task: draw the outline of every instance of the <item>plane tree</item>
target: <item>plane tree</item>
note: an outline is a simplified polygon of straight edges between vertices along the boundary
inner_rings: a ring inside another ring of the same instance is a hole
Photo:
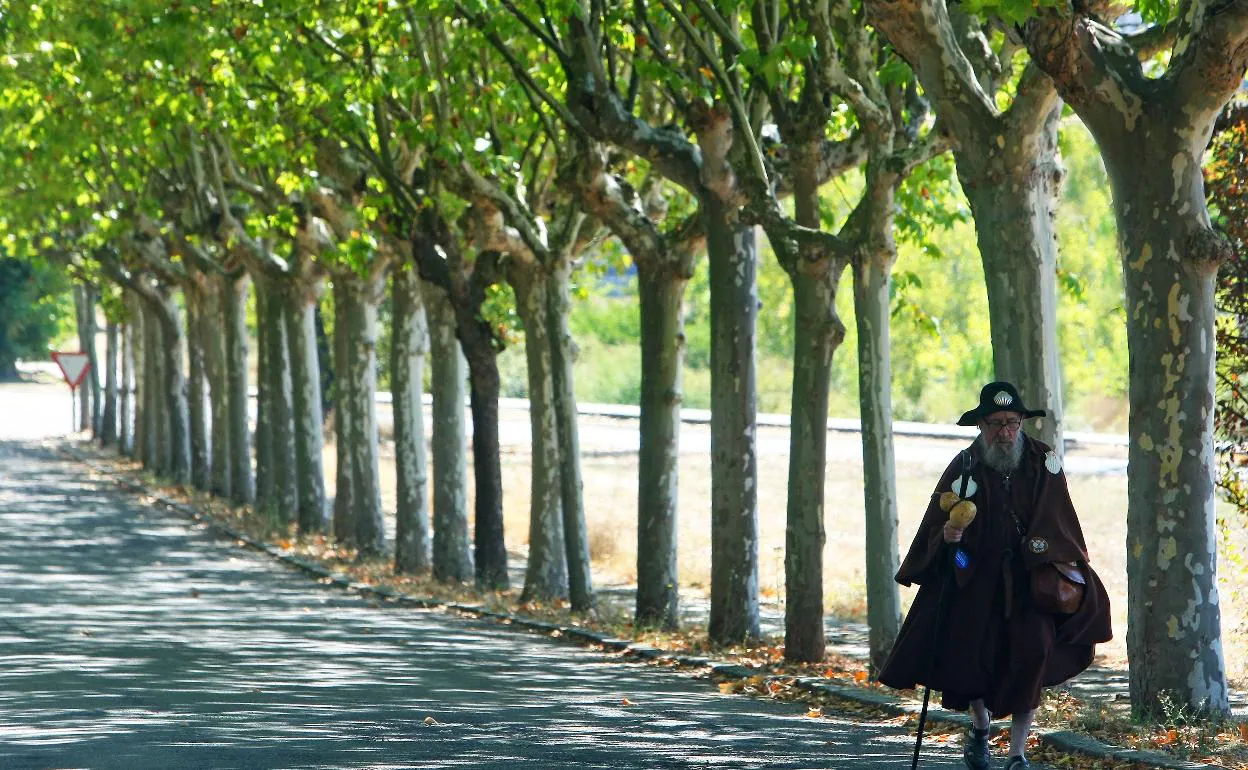
[[[1023,38],[1032,57],[1096,138],[1110,181],[1123,270],[1128,343],[1131,355],[1127,531],[1128,614],[1127,640],[1132,704],[1142,713],[1160,713],[1166,698],[1216,714],[1229,711],[1216,566],[1214,415],[1215,369],[1215,280],[1218,268],[1231,254],[1229,242],[1211,226],[1201,167],[1217,115],[1241,86],[1248,63],[1248,2],[1196,0],[1179,8],[1165,3],[1138,4],[1146,22],[1158,27],[1172,20],[1177,28],[1157,57],[1142,65],[1138,40],[1124,35],[1089,6],[1061,2],[1040,9],[1023,24]]]
[[[1054,213],[1063,173],[1057,150],[1057,128],[1063,105],[1052,82],[1030,59],[1008,13],[998,8],[983,13],[972,7],[925,0],[870,0],[866,5],[868,18],[913,67],[953,143],[958,176],[971,208],[987,287],[995,375],[1018,385],[1028,402],[1048,410],[1048,416],[1038,421],[1038,436],[1061,453],[1064,415],[1056,325],[1057,249]]]

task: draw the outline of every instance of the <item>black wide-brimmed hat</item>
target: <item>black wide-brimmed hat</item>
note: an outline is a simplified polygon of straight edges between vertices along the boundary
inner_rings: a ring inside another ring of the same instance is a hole
[[[1000,381],[987,384],[981,389],[979,403],[977,407],[964,413],[956,424],[963,426],[975,426],[982,419],[995,412],[1008,411],[1020,413],[1024,418],[1041,417],[1048,413],[1044,410],[1029,410],[1024,404],[1016,388],[1009,382]]]

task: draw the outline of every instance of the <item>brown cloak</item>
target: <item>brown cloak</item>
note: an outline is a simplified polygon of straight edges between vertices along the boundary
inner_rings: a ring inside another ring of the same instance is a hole
[[[911,689],[921,684],[941,692],[944,707],[964,711],[972,700],[980,698],[995,717],[1032,710],[1039,704],[1043,687],[1060,684],[1090,665],[1095,644],[1111,639],[1108,595],[1090,565],[1081,529],[1058,460],[1043,443],[1025,435],[1021,465],[1007,478],[981,462],[979,442],[960,453],[943,473],[896,579],[900,584],[921,586],[878,680],[897,689]],[[1087,577],[1086,594],[1079,609],[1071,615],[1052,615],[1035,608],[1030,596],[1027,570],[1048,561],[1078,562]],[[941,493],[952,490],[963,473],[965,455],[969,458],[978,515],[965,530],[960,545],[965,557],[959,565],[943,540],[942,529],[948,515],[938,506]]]

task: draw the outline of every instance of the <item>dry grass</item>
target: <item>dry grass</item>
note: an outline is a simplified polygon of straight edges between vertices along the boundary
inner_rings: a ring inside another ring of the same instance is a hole
[[[609,452],[595,444],[594,427],[618,431],[620,423],[609,418],[581,418],[584,494],[596,586],[628,585],[636,580],[637,455]],[[863,473],[858,435],[833,433],[829,435],[825,496],[826,542],[824,564],[825,609],[831,616],[860,622],[865,620]],[[1124,475],[1070,475],[1069,486],[1096,569],[1111,598],[1115,639],[1099,647],[1098,663],[1126,667],[1126,479]],[[759,585],[763,600],[782,604],[788,461],[786,429],[763,427],[759,429]],[[686,451],[680,457],[679,573],[683,590],[699,592],[710,588],[710,457],[704,452]],[[964,440],[898,438],[896,470],[900,550],[904,555],[937,478]],[[1220,562],[1223,641],[1229,676],[1237,690],[1248,687],[1248,578],[1248,538],[1242,530],[1234,530],[1235,551],[1224,552]],[[504,516],[509,550],[524,550],[529,526],[530,456],[527,444],[504,431],[503,456]],[[390,512],[394,506],[394,473],[392,445],[383,441],[381,474],[384,506]],[[692,450],[706,443],[707,426],[686,424],[682,430],[682,445]],[[1072,459],[1081,453],[1102,456],[1125,456],[1125,449],[1112,447],[1074,448]],[[331,443],[325,450],[326,474],[330,495],[333,490],[334,451]],[[908,608],[914,589],[903,589],[903,605]],[[521,419],[503,409],[503,421]]]

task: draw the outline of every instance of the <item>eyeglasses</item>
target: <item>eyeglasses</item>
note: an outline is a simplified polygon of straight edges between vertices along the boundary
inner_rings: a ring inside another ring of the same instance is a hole
[[[1008,428],[1011,430],[1017,430],[1021,425],[1021,419],[1010,419],[1008,420],[985,420],[984,424],[988,427],[994,430],[1000,430],[1004,428]]]

